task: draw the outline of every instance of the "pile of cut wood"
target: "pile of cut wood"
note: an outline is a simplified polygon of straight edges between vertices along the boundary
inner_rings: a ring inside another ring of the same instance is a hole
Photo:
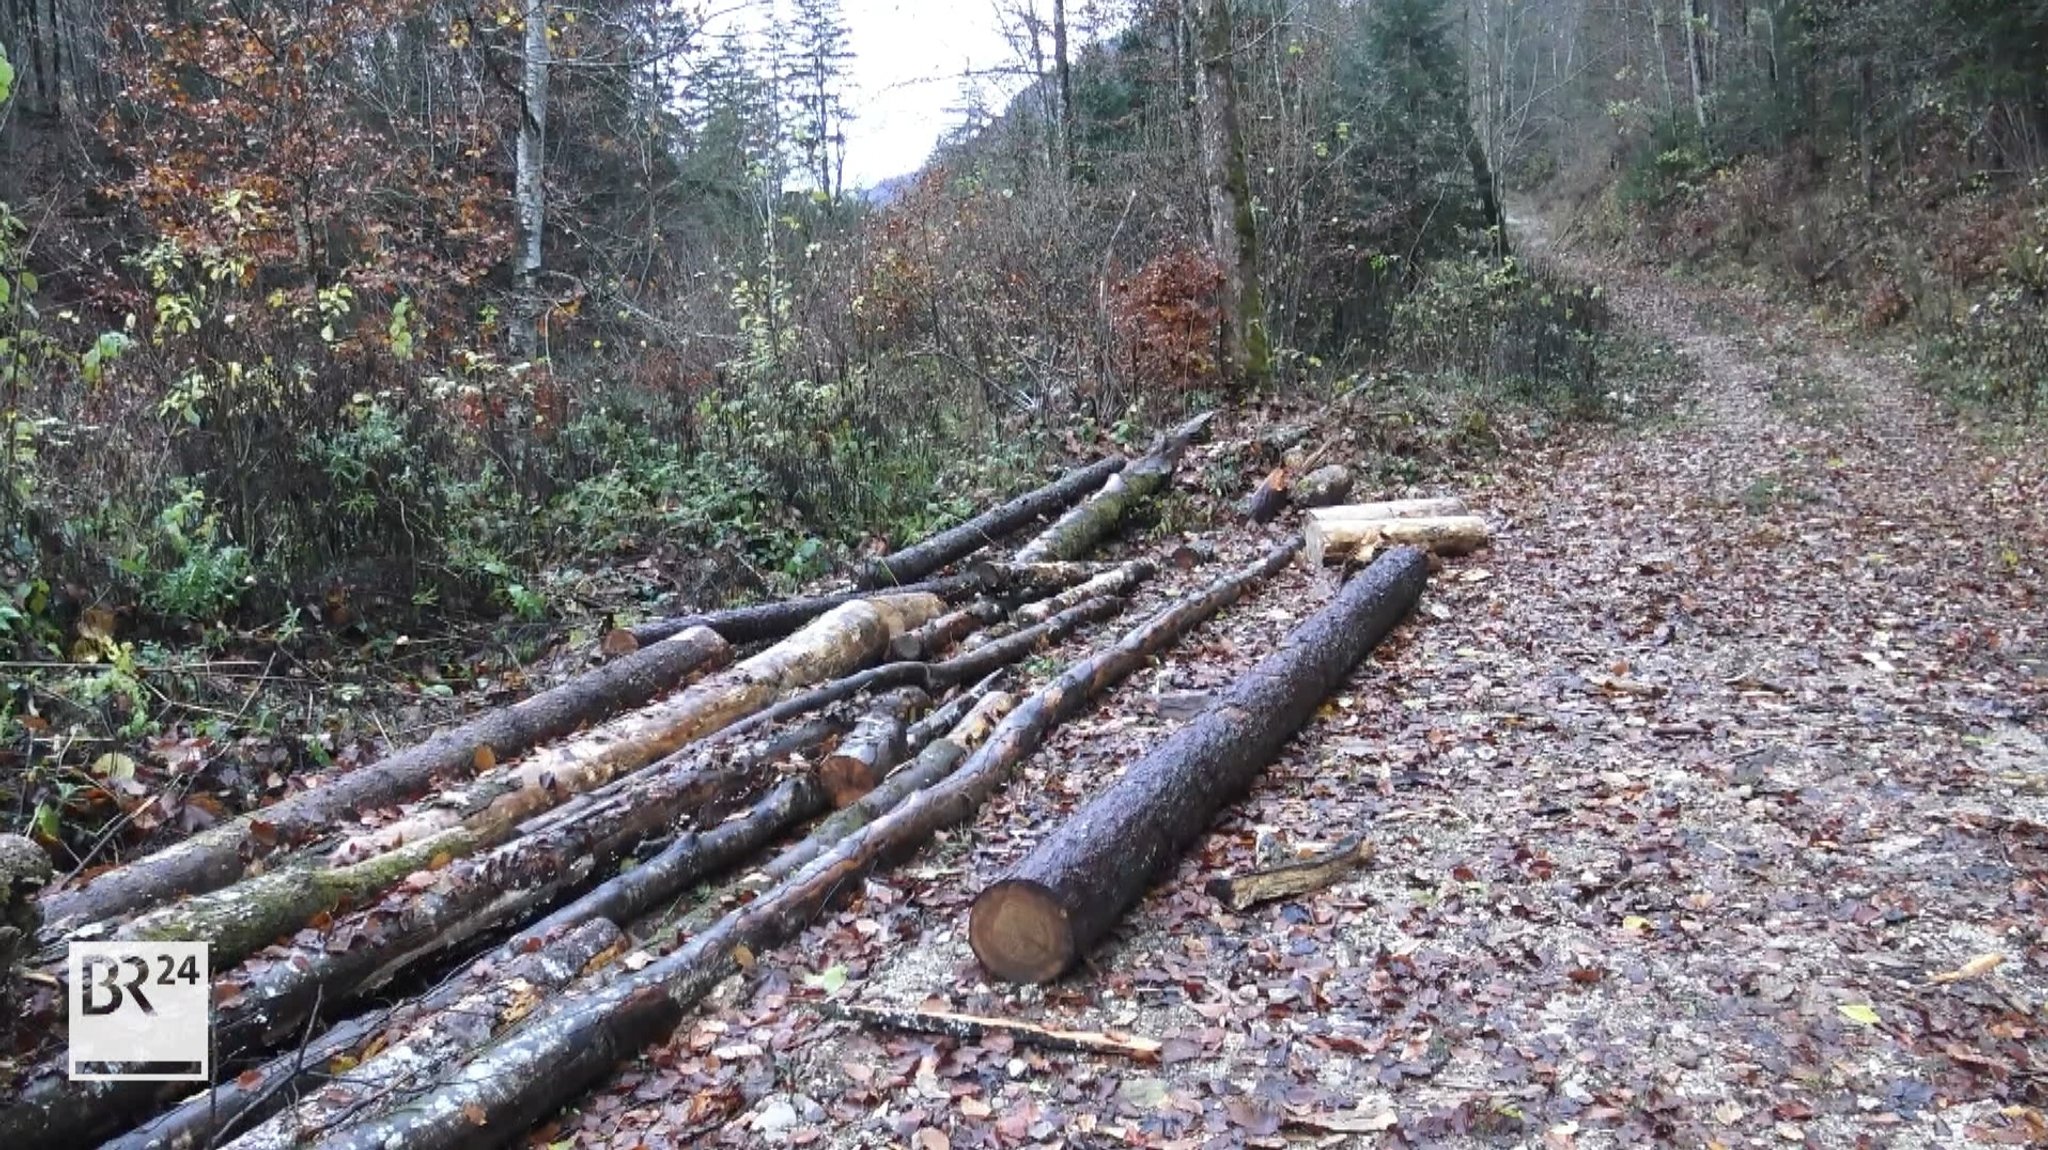
[[[199,940],[212,946],[218,1086],[186,1098],[175,1083],[69,1081],[61,1071],[61,998],[30,1004],[56,1038],[48,1062],[19,1073],[0,1121],[0,1146],[154,1148],[421,1148],[507,1144],[666,1031],[751,954],[788,940],[866,873],[909,857],[944,828],[968,822],[1055,727],[1296,558],[1304,542],[1289,538],[1101,643],[1027,694],[1002,689],[1019,661],[1116,618],[1154,565],[1083,561],[1168,481],[1206,417],[1174,429],[1138,459],[1105,459],[866,567],[846,592],[641,625],[606,666],[152,854],[46,893],[41,963],[57,974],[64,944],[80,939]],[[1363,655],[1412,609],[1427,574],[1422,542],[1447,551],[1470,547],[1468,530],[1404,505],[1360,505],[1309,521],[1311,558],[1378,556],[1324,608],[975,901],[973,946],[994,974],[1019,981],[1056,977],[1127,911],[1149,882],[1273,756]],[[972,560],[1050,518],[1003,559]],[[687,914],[677,908],[708,881],[716,893]]]

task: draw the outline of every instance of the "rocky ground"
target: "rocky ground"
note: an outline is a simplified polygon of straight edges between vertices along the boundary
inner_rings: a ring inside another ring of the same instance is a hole
[[[990,986],[964,943],[968,900],[1183,716],[1161,700],[1228,681],[1331,592],[1328,577],[1290,570],[1062,730],[970,830],[869,883],[845,908],[722,989],[717,1004],[536,1137],[556,1146],[846,1145],[911,1147],[1405,1145],[1967,1146],[2048,1140],[2048,614],[2048,451],[1956,426],[1916,393],[1909,365],[1849,347],[1745,299],[1581,261],[1626,318],[1681,350],[1697,376],[1673,417],[1511,459],[1462,491],[1498,532],[1492,551],[1446,565],[1416,618],[1375,654],[1255,789],[1079,972],[1043,990]],[[819,1013],[825,999],[958,1009],[1166,1040],[1158,1064],[869,1030]],[[1374,864],[1327,891],[1231,915],[1202,892],[1209,878],[1361,831],[1378,847]],[[1208,566],[1162,576],[1139,610],[1214,575]],[[1219,537],[1220,563],[1247,560],[1265,541],[1242,531]]]

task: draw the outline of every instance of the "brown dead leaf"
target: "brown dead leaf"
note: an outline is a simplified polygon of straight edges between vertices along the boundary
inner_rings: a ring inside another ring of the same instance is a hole
[[[494,750],[489,745],[482,745],[477,748],[472,757],[473,769],[479,772],[488,771],[496,765],[496,758]]]
[[[1995,970],[2007,960],[2003,953],[1990,952],[1978,955],[1956,969],[1931,976],[1925,985],[1942,985],[1979,978]]]

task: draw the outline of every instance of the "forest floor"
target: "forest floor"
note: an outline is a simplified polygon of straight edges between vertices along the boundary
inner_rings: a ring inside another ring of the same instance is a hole
[[[1620,315],[1683,352],[1697,375],[1674,415],[1508,458],[1460,491],[1497,529],[1491,551],[1445,565],[1421,608],[1081,971],[1045,989],[991,987],[964,942],[969,898],[1178,720],[1160,695],[1225,684],[1330,594],[1331,578],[1292,568],[1061,730],[968,830],[869,882],[853,900],[722,988],[713,1005],[538,1135],[554,1145],[981,1146],[1477,1145],[1962,1146],[2048,1139],[2048,529],[2048,450],[1956,424],[1923,398],[1908,363],[1870,353],[1740,296],[1560,256],[1607,291]],[[1165,1039],[1159,1064],[867,1030],[817,1013],[823,999],[931,1006]],[[1254,864],[1262,849],[1329,844],[1357,831],[1377,844],[1376,861],[1328,891],[1231,915],[1202,893],[1207,879]],[[1164,574],[1126,617],[1212,576],[1215,564]],[[1248,560],[1267,540],[1236,527],[1212,534],[1222,563]],[[1051,655],[1045,667],[1103,640],[1099,634]]]

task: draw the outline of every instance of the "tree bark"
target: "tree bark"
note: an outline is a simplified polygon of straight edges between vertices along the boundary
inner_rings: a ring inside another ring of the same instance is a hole
[[[225,1144],[225,1150],[295,1150],[387,1091],[405,1091],[413,1083],[431,1080],[441,1066],[480,1047],[524,1018],[532,1009],[540,994],[560,990],[593,964],[613,959],[632,943],[615,922],[599,919],[587,922],[539,950],[516,959],[491,982],[452,1005],[418,1020],[372,1057],[326,1079],[300,1102]]]
[[[545,143],[551,46],[548,35],[549,7],[547,0],[526,0],[523,13],[524,41],[520,95],[521,118],[516,148],[515,195],[520,240],[514,280],[519,297],[515,302],[511,336],[515,352],[524,359],[537,359],[541,354],[538,330],[541,311],[539,278],[543,263],[543,244],[545,225]]]
[[[1291,502],[1305,509],[1321,508],[1339,504],[1350,495],[1353,479],[1349,469],[1341,465],[1330,464],[1310,472],[1295,483],[1289,493]],[[1463,511],[1462,505],[1457,509]]]
[[[1065,0],[1053,0],[1053,27],[1056,74],[1060,109],[1059,124],[1064,178],[1073,178],[1076,160],[1078,139],[1078,114],[1074,104],[1072,76]]]
[[[860,876],[913,854],[943,828],[966,821],[1042,741],[1049,730],[1290,560],[1296,544],[1279,545],[1261,561],[1160,612],[1107,650],[1077,662],[1001,722],[990,739],[958,771],[848,837],[798,872],[661,959],[583,997],[568,1000],[493,1044],[447,1076],[434,1091],[394,1112],[348,1126],[320,1144],[322,1150],[433,1150],[507,1144],[640,1048],[674,1028],[686,1011],[739,966],[734,954],[742,949],[756,953],[791,936],[841,892],[856,887]]]
[[[892,640],[889,653],[893,661],[923,661],[932,659],[977,630],[1000,620],[1003,613],[1000,605],[990,600],[978,600],[964,607],[937,618]]]
[[[495,924],[541,908],[615,863],[638,837],[631,828],[584,823],[548,844],[521,844],[494,886],[489,867],[436,876],[437,886],[410,896],[398,896],[299,938],[287,960],[242,968],[216,980],[215,1041],[223,1062],[297,1038],[315,1011],[381,984],[425,958]],[[514,936],[472,966],[473,978],[451,980],[404,1009],[410,1019],[445,1008],[528,951],[600,917],[622,925],[755,852],[787,827],[828,809],[822,789],[808,773],[791,776],[739,818],[680,837],[662,852],[600,885]],[[0,1110],[0,1145],[12,1150],[69,1150],[119,1129],[122,1124],[175,1096],[181,1084],[71,1081],[54,1070],[33,1081],[16,1104]],[[149,1127],[169,1137],[197,1129],[200,1140],[165,1144],[202,1147],[216,1127],[251,1109],[256,1119],[287,1100],[230,1083],[195,1099]],[[727,771],[771,763],[837,733],[836,725],[818,723],[799,728],[740,755]],[[325,1037],[309,1046],[331,1058],[362,1043],[337,1048]],[[555,850],[553,867],[537,856],[543,845]],[[293,1075],[316,1071],[324,1059],[316,1058]],[[688,786],[690,778],[680,771],[671,782]],[[648,806],[661,801],[656,794],[638,796]],[[660,824],[642,815],[639,831]]]
[[[1088,553],[1118,528],[1126,514],[1166,486],[1188,444],[1205,429],[1214,413],[1205,413],[1166,433],[1145,455],[1111,477],[1093,496],[1067,513],[1017,553],[1016,561],[1022,563],[1074,560]]]
[[[892,586],[918,580],[1045,516],[1064,510],[1125,466],[1123,458],[1111,457],[1071,471],[1055,481],[1017,497],[966,522],[865,565],[858,579],[862,587]]]
[[[1125,596],[1155,575],[1155,565],[1141,558],[1104,571],[1089,580],[1046,599],[1026,604],[1016,610],[1008,622],[971,637],[962,644],[963,651],[971,653],[1000,640],[1006,635],[1034,626],[1072,607],[1096,598]]]
[[[648,620],[629,629],[635,640],[645,645],[697,626],[708,627],[734,645],[786,637],[820,615],[843,604],[875,595],[875,591],[855,589],[798,599],[790,599],[696,615]],[[1094,573],[1093,567],[1082,569],[1066,564],[977,563],[972,571],[890,589],[893,594],[930,593],[952,603],[964,602],[984,593],[1035,597],[1086,579]]]
[[[1207,185],[1211,243],[1223,273],[1222,359],[1227,384],[1239,388],[1261,387],[1270,376],[1270,358],[1255,220],[1251,202],[1249,168],[1239,117],[1238,92],[1234,66],[1233,0],[1201,0],[1200,119],[1201,150]]]
[[[770,704],[784,691],[843,676],[881,656],[893,638],[943,612],[944,602],[931,594],[884,595],[839,605],[789,638],[673,696],[602,725],[569,742],[537,752],[510,769],[483,775],[463,790],[437,799],[435,806],[343,843],[333,855],[341,863],[371,857],[454,827],[463,827],[485,843],[504,837],[517,822],[647,764]]]
[[[1287,470],[1283,465],[1270,471],[1254,489],[1246,502],[1246,516],[1253,524],[1262,525],[1270,522],[1280,514],[1289,501]]]
[[[1486,521],[1476,516],[1448,516],[1378,519],[1361,519],[1332,514],[1344,508],[1310,511],[1304,533],[1306,561],[1313,568],[1331,563],[1366,559],[1381,548],[1400,545],[1416,546],[1444,556],[1464,555],[1485,548],[1491,540]]]
[[[1284,638],[1275,651],[1240,678],[1206,713],[1181,728],[1058,828],[1007,875],[977,896],[970,915],[969,942],[984,966],[999,979],[1026,983],[1047,982],[1064,972],[1126,913],[1156,874],[1201,835],[1219,808],[1242,793],[1357,663],[1412,610],[1427,579],[1427,556],[1418,550],[1401,549],[1388,553],[1343,588],[1332,602]]]
[[[837,747],[822,759],[817,772],[833,808],[844,808],[873,789],[889,771],[901,762],[906,752],[906,729],[917,713],[930,707],[930,698],[917,687],[903,687],[882,694]]]
[[[52,894],[43,899],[47,937],[58,938],[68,928],[125,914],[178,897],[221,889],[243,876],[249,862],[326,832],[368,810],[408,800],[424,792],[436,777],[472,774],[482,765],[514,756],[611,713],[639,706],[673,689],[695,670],[727,661],[732,651],[726,641],[708,629],[692,627],[511,706],[486,713],[403,751],[200,833],[155,854],[95,876],[85,886]]]

